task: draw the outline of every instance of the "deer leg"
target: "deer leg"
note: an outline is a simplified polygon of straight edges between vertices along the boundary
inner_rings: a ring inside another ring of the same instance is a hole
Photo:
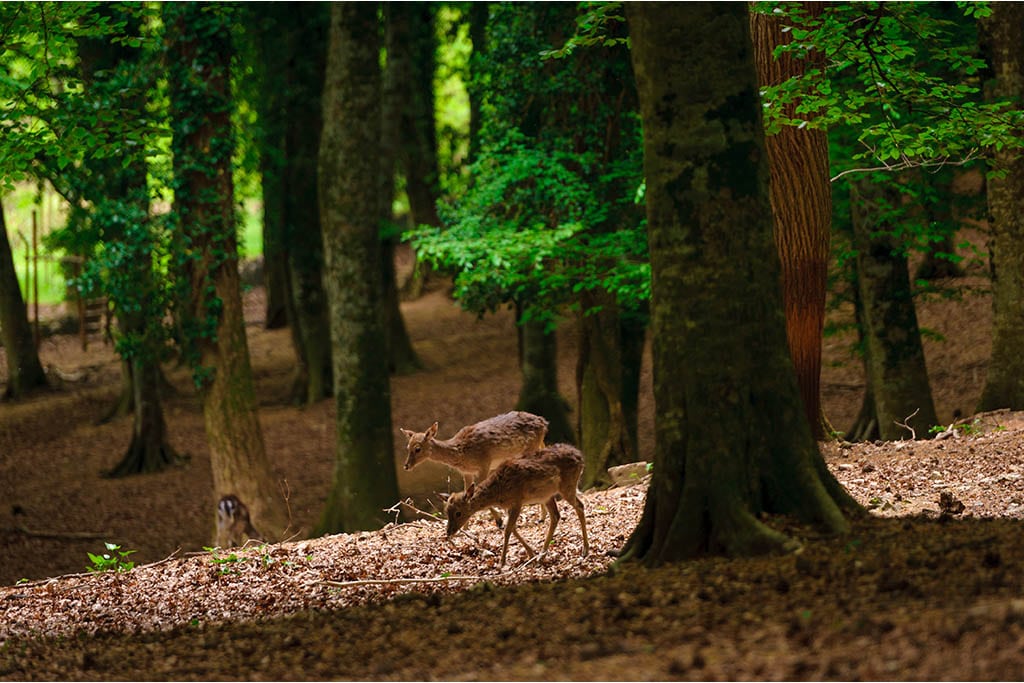
[[[504,542],[499,566],[504,566],[510,535],[514,534],[527,551],[529,557],[533,556],[534,552],[518,532],[516,525],[521,510],[520,506],[509,509],[509,515],[504,534]]]
[[[556,526],[560,518],[560,514],[558,510],[556,501],[554,495],[544,505],[550,514],[550,519],[549,526],[541,554],[546,553],[551,541]]]
[[[583,549],[582,556],[584,557],[588,554],[589,550],[588,538],[587,533],[583,503],[578,498],[575,497],[570,501],[575,509],[580,522],[583,541]]]

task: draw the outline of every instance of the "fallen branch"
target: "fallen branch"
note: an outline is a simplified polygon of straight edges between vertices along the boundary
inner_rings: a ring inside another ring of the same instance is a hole
[[[316,584],[339,588],[368,585],[385,585],[411,583],[440,583],[452,581],[488,581],[515,573],[525,568],[540,558],[542,554],[535,554],[519,565],[507,571],[488,576],[480,575],[457,575],[437,577],[422,577],[387,579],[373,579],[346,581],[342,582],[327,580],[320,580]]]

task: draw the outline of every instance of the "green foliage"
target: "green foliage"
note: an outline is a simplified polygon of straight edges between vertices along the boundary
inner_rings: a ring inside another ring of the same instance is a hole
[[[420,227],[408,234],[420,256],[455,273],[456,295],[464,307],[482,314],[509,302],[517,305],[524,318],[553,322],[561,311],[577,307],[581,292],[602,288],[611,292],[626,310],[639,310],[650,294],[645,231],[634,198],[642,180],[640,135],[628,55],[621,46],[617,53],[585,49],[556,64],[542,59],[541,52],[574,21],[573,7],[562,5],[500,5],[491,6],[486,57],[474,58],[473,86],[483,95],[482,145],[476,162],[470,169],[471,185],[438,208],[444,228]]]
[[[961,164],[983,157],[991,150],[1020,144],[1016,135],[1024,116],[1011,102],[982,102],[982,79],[986,66],[978,52],[975,22],[963,19],[988,15],[984,5],[964,4],[959,8],[944,4],[867,2],[829,4],[819,18],[808,17],[799,3],[757,3],[756,10],[781,15],[793,41],[776,49],[802,59],[813,50],[825,53],[827,69],[808,68],[805,75],[762,90],[767,132],[772,133],[784,125],[831,129],[849,127],[854,143],[849,162],[837,175],[858,170],[865,161],[888,170]]]
[[[86,569],[91,572],[103,572],[108,571],[125,572],[129,571],[135,567],[135,562],[126,560],[127,556],[136,552],[135,550],[122,550],[119,545],[108,542],[104,544],[108,552],[98,555],[91,553],[86,553],[93,564]]]

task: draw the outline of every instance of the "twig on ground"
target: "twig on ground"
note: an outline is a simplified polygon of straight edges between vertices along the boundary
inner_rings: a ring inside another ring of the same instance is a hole
[[[912,413],[906,417],[902,423],[898,421],[894,420],[894,423],[910,431],[911,433],[911,440],[916,440],[916,433],[914,429],[907,424],[908,421],[915,416],[916,416],[920,409],[919,407]]]
[[[96,576],[105,574],[110,572],[100,571],[86,571],[88,572],[75,573],[15,584],[12,588],[22,588],[48,584],[70,578],[80,578]],[[136,571],[156,567],[165,564],[175,558],[181,549],[180,546],[167,557],[162,560],[152,563],[138,566],[130,571]]]

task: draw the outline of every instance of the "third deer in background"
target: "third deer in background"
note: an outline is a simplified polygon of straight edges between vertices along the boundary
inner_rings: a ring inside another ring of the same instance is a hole
[[[231,547],[244,544],[247,539],[261,539],[261,536],[252,524],[247,506],[235,495],[230,494],[222,497],[219,501],[217,507],[217,531],[216,546],[223,548]]]

